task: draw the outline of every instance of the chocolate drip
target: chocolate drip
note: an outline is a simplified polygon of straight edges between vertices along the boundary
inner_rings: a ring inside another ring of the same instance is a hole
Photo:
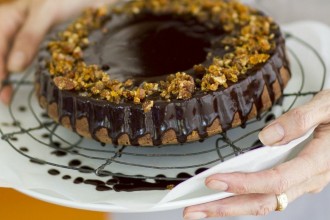
[[[61,178],[64,180],[70,180],[71,178],[71,176],[67,175],[65,175]]]
[[[216,113],[220,120],[220,122],[221,126],[224,131],[227,130],[232,127],[232,122],[234,118],[234,116],[237,111],[237,106],[234,104],[238,102],[234,99],[231,98],[232,91],[228,89],[228,90],[221,91],[217,93],[214,93],[212,98],[217,102],[218,110]],[[214,120],[216,119],[215,117]]]
[[[74,179],[73,183],[74,181],[74,184],[80,184],[84,182],[84,179],[81,177],[77,177],[79,178]]]
[[[173,103],[172,103],[167,106],[163,106],[159,105],[155,106],[154,107],[151,112],[152,112],[152,120],[154,125],[154,129],[152,133],[153,139],[153,143],[156,147],[157,146],[162,144],[161,138],[163,133],[168,130],[168,125],[173,123],[173,121],[176,117],[175,112],[167,110],[169,109],[173,109]],[[166,120],[166,116],[169,116],[168,120]]]
[[[57,170],[55,169],[51,169],[47,172],[51,175],[56,176],[60,174],[61,173]]]
[[[50,153],[59,157],[62,157],[67,155],[67,152],[61,150],[57,150]]]
[[[81,161],[79,160],[71,160],[68,165],[71,167],[76,167],[81,165]]]
[[[20,151],[25,153],[29,152],[29,149],[26,147],[20,147],[19,151],[20,149]]]

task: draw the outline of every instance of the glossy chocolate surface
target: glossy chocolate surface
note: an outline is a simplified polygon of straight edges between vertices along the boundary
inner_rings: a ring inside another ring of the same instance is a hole
[[[289,69],[285,53],[284,41],[279,30],[275,30],[277,47],[272,53],[270,59],[263,65],[256,67],[240,78],[238,83],[229,85],[229,87],[215,92],[206,93],[198,92],[190,100],[174,100],[170,102],[164,101],[156,97],[154,105],[150,112],[145,113],[141,106],[130,103],[116,104],[80,96],[74,92],[62,91],[55,86],[47,69],[43,58],[40,62],[40,67],[36,75],[36,81],[41,87],[39,95],[46,98],[48,104],[57,103],[59,118],[68,117],[74,131],[77,119],[87,118],[91,135],[97,140],[95,133],[102,128],[106,128],[114,144],[118,144],[118,139],[124,134],[128,134],[131,145],[139,145],[139,138],[150,135],[154,146],[162,145],[162,138],[165,132],[174,129],[178,143],[186,143],[188,134],[197,131],[202,140],[208,136],[207,129],[215,120],[219,118],[222,130],[225,131],[231,128],[235,114],[238,113],[243,125],[255,105],[259,116],[263,107],[262,100],[262,94],[265,87],[267,88],[271,101],[275,103],[275,95],[272,88],[273,83],[279,81],[283,91],[284,86],[280,74],[280,68]],[[206,31],[205,27],[193,21],[187,21],[167,16],[160,17],[151,16],[145,16],[135,21],[117,18],[112,19],[105,24],[107,32],[96,31],[90,36],[94,44],[85,51],[85,58],[87,63],[110,67],[109,72],[113,77],[121,79],[134,78],[137,85],[143,81],[152,82],[169,74],[181,71],[189,71],[194,64],[207,63],[212,59],[206,55],[211,50],[214,56],[220,56],[226,51],[217,43],[223,34],[221,30]]]
[[[170,74],[182,71],[188,71],[196,64],[204,63],[208,52],[213,50],[211,42],[217,40],[221,35],[221,29],[216,29],[210,30],[193,19],[187,21],[180,19],[174,19],[170,16],[158,16],[149,14],[145,15],[143,14],[132,19],[123,16],[114,16],[111,21],[105,24],[103,30],[94,31],[90,36],[92,45],[87,48],[84,53],[84,59],[87,64],[96,64],[101,67],[111,67],[108,71],[112,79],[116,79],[123,81],[130,79],[134,79],[137,85],[143,81],[154,82],[164,79]]]

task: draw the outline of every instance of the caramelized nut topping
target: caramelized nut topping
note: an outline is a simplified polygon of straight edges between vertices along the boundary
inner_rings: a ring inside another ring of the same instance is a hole
[[[150,97],[156,93],[165,100],[178,99],[190,99],[196,91],[209,92],[228,87],[228,82],[237,82],[240,77],[257,65],[268,61],[275,46],[274,34],[271,30],[278,28],[274,22],[257,11],[234,0],[143,0],[129,2],[117,7],[112,8],[110,12],[107,7],[86,10],[83,15],[70,25],[66,30],[59,34],[58,39],[50,42],[48,46],[51,56],[48,67],[55,84],[61,90],[77,90],[81,95],[118,103],[125,101],[141,104],[145,112],[150,111],[154,104]],[[216,57],[211,53],[207,56],[213,60],[209,66],[198,64],[193,67],[195,74],[203,77],[194,77],[184,72],[169,75],[166,81],[153,83],[145,82],[138,86],[134,86],[133,78],[123,82],[111,79],[111,69],[109,74],[104,71],[99,66],[86,64],[83,58],[84,49],[90,45],[88,38],[93,30],[99,29],[103,32],[111,31],[104,28],[103,23],[110,18],[109,14],[125,14],[131,17],[144,12],[158,14],[172,14],[179,16],[193,17],[210,29],[221,26],[227,36],[219,42],[227,52],[221,57]]]
[[[55,85],[60,89],[63,90],[73,90],[75,88],[75,84],[73,80],[65,77],[55,77],[54,80]]]
[[[193,77],[185,73],[180,73],[180,72],[173,75],[171,75],[168,77],[166,82],[161,82],[163,88],[162,89],[161,97],[168,99],[175,97],[178,99],[187,99],[191,98],[193,93],[195,90],[195,83]]]
[[[167,190],[171,190],[174,189],[175,185],[171,184],[172,185],[167,185],[166,188]]]
[[[154,101],[148,100],[149,101],[145,101],[142,106],[143,109],[145,113],[149,112],[152,108],[154,105]]]

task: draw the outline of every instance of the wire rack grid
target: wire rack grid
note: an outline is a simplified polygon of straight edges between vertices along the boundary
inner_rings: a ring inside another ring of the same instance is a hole
[[[152,148],[140,148],[136,147],[107,145],[83,138],[78,135],[67,130],[48,118],[47,114],[41,110],[37,103],[34,93],[33,68],[26,72],[23,76],[16,80],[10,79],[4,81],[2,88],[6,85],[10,84],[14,85],[14,95],[8,110],[8,118],[0,122],[0,138],[17,152],[36,166],[52,175],[62,175],[62,179],[73,179],[73,183],[84,183],[96,186],[97,190],[104,191],[113,188],[117,191],[129,191],[140,190],[165,189],[178,184],[221,162],[258,148],[263,147],[256,135],[270,121],[288,111],[301,102],[305,102],[324,88],[327,70],[325,64],[320,55],[311,45],[291,34],[285,34],[288,45],[288,51],[292,65],[295,69],[293,77],[297,77],[298,83],[293,90],[285,91],[283,105],[274,106],[272,110],[261,115],[261,118],[249,121],[245,128],[236,128],[200,142],[181,145]],[[290,43],[298,45],[308,52],[314,61],[319,63],[320,68],[319,72],[321,80],[310,90],[308,86],[306,69],[298,53],[290,48]],[[65,175],[66,171],[71,171],[69,175]]]

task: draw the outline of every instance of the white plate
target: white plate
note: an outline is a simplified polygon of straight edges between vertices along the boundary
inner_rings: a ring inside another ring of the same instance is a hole
[[[51,176],[46,172],[53,167],[49,165],[40,166],[30,163],[26,157],[13,150],[25,146],[29,148],[28,156],[36,157],[40,160],[47,158],[48,162],[65,166],[68,161],[78,157],[70,154],[68,158],[49,156],[50,149],[38,146],[45,142],[42,137],[46,130],[30,130],[31,137],[28,133],[21,135],[17,134],[18,140],[11,141],[12,148],[5,141],[0,142],[1,146],[0,151],[0,184],[12,187],[25,194],[44,201],[60,205],[81,209],[108,212],[142,212],[161,211],[180,208],[191,205],[215,200],[227,196],[207,192],[193,193],[185,195],[164,203],[158,203],[167,195],[166,191],[119,192],[97,192],[89,185],[76,185],[69,181],[63,181],[60,177],[64,175],[79,176],[90,179],[92,174],[83,174],[64,168],[56,168],[61,172],[60,176]],[[285,92],[286,94],[312,92],[320,91],[324,82],[328,88],[328,79],[324,79],[324,67],[314,50],[318,51],[323,60],[329,61],[325,65],[329,67],[330,31],[328,27],[317,23],[309,22],[290,24],[283,29],[305,42],[300,42],[297,38],[293,37],[288,38],[289,57],[291,61],[293,76]],[[169,165],[168,157],[161,159],[157,158],[148,158],[148,161],[135,156],[126,156],[130,162],[139,165],[152,165],[160,169],[148,169],[122,164],[110,165],[111,171],[122,172],[131,175],[140,174],[154,176],[160,173],[173,177],[178,173],[183,171],[192,174],[196,168],[188,168],[204,161],[210,162],[204,167],[213,167],[219,163],[219,158],[210,158],[209,154],[193,156],[189,156],[189,160],[182,160],[182,157],[171,157],[171,164],[180,167],[176,169],[161,169]],[[38,124],[32,113],[40,114],[40,110],[33,97],[29,94],[31,90],[29,85],[25,86],[21,85],[15,96],[11,115],[5,107],[0,107],[0,124],[12,122],[12,117],[18,118],[23,129],[35,128]],[[311,99],[311,95],[297,97],[289,96],[284,99],[283,108],[279,107],[275,108],[274,115],[279,115],[283,109],[287,110],[293,106],[300,105]],[[229,137],[235,140],[243,134],[248,133],[263,126],[265,122],[254,122],[245,129],[239,128],[228,132]],[[228,159],[235,156],[235,152],[231,149],[226,149],[220,153],[226,155],[227,163],[234,163],[236,158],[253,158],[264,149],[253,151],[233,159]],[[210,150],[219,137],[207,139],[204,143],[195,143],[188,145],[190,152],[200,152],[201,146],[206,150]],[[162,154],[172,152],[183,155],[188,147],[170,147],[166,148],[155,149],[153,153]],[[72,142],[81,140],[71,133],[59,128],[56,132],[63,138]],[[84,157],[79,158],[90,166],[97,167],[105,163],[96,159],[88,160]],[[249,135],[242,145],[251,144],[257,137],[256,132]],[[17,127],[1,126],[1,130],[5,134],[17,131]],[[16,110],[24,103],[30,104],[28,113]],[[80,153],[99,157],[100,153],[81,149]],[[130,153],[148,154],[145,149],[134,149]],[[95,142],[83,141],[83,146],[95,145]],[[115,153],[105,152],[104,158],[111,158]],[[32,137],[40,138],[40,143]],[[103,149],[99,145],[97,149]],[[282,159],[287,158],[284,154]]]

